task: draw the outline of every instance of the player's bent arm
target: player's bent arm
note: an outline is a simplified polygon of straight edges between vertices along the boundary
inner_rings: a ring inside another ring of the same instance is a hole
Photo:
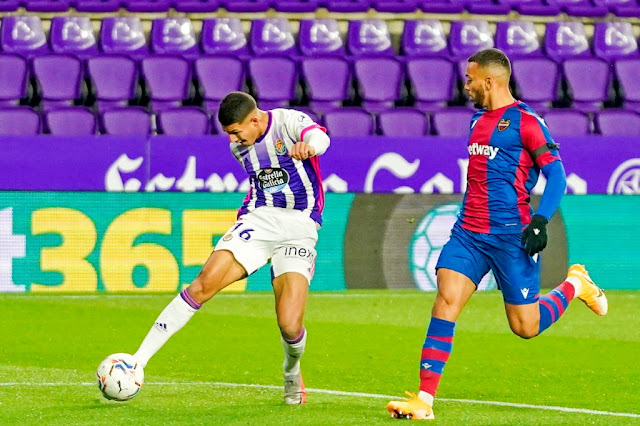
[[[304,133],[303,138],[303,142],[307,143],[311,147],[315,150],[313,155],[321,155],[325,153],[328,148],[330,144],[330,140],[327,134],[320,128],[315,128],[309,130]]]
[[[548,220],[551,218],[560,205],[561,200],[566,188],[566,174],[563,165],[561,161],[554,161],[542,167],[541,170],[547,181],[539,206],[535,214],[542,216]]]

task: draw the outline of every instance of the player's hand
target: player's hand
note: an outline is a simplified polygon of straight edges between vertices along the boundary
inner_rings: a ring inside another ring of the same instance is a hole
[[[548,238],[546,228],[548,221],[545,217],[538,215],[534,215],[532,218],[530,223],[522,234],[521,242],[527,253],[532,256],[541,251],[546,247]]]
[[[289,154],[291,158],[292,157],[298,160],[304,160],[315,155],[315,148],[304,142],[296,142],[292,147]]]

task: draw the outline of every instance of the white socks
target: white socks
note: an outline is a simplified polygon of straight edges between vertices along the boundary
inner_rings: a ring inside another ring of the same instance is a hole
[[[419,391],[418,396],[421,399],[426,402],[432,407],[433,407],[434,400],[434,396],[424,391]]]
[[[302,331],[299,337],[292,341],[288,341],[283,337],[281,335],[281,341],[284,351],[285,357],[283,365],[284,375],[297,375],[300,371],[300,359],[304,352],[306,344],[307,336],[306,330],[303,325]]]
[[[174,298],[161,313],[150,330],[140,346],[137,352],[133,355],[140,364],[145,367],[151,357],[168,341],[171,336],[182,328],[193,316],[197,309],[185,301],[184,297],[181,293]]]
[[[574,296],[576,299],[581,292],[582,288],[582,282],[579,278],[571,276],[567,277],[565,281],[566,281],[573,285],[575,290],[575,294]]]

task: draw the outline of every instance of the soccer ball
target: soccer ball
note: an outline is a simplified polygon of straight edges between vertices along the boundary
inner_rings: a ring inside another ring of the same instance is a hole
[[[101,362],[97,370],[98,385],[104,397],[110,400],[125,401],[131,399],[139,392],[144,380],[144,372],[142,367],[135,359],[132,355],[124,353],[117,353],[108,356]]]

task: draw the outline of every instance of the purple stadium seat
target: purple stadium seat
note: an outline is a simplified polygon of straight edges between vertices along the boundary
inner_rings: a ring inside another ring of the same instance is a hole
[[[588,0],[555,0],[556,4],[560,7],[562,11],[566,13],[570,16],[589,17],[603,17],[608,13],[607,7],[595,4]]]
[[[322,58],[305,58],[301,65],[302,73],[308,88],[310,100],[310,105],[314,111],[326,111],[340,106],[343,100],[349,99],[349,89],[351,85],[351,77],[349,68],[349,64],[344,58],[336,57],[324,57]]]
[[[189,59],[194,59],[199,55],[199,51],[193,26],[190,19],[181,17],[174,18],[165,18],[153,20],[150,36],[151,49],[154,54],[170,54],[181,55]]]
[[[640,59],[620,59],[615,62],[615,72],[619,83],[624,94],[624,104],[625,108],[631,109],[636,111],[640,111],[640,73],[637,71],[640,70]]]
[[[470,56],[482,49],[490,48],[494,46],[493,35],[490,29],[487,21],[473,21],[455,21],[451,23],[451,27],[449,35],[450,49],[455,60],[465,60]]]
[[[467,137],[470,133],[470,121],[475,111],[471,109],[462,107],[458,108],[452,107],[435,112],[432,116],[432,130],[436,135],[451,137]]]
[[[426,115],[422,112],[416,109],[410,108],[395,108],[389,110],[383,111],[379,113],[377,122],[381,134],[385,136],[400,137],[418,137],[427,135],[429,131],[428,121]]]
[[[551,22],[546,25],[545,37],[544,42],[547,56],[557,61],[560,61],[568,58],[583,57],[587,57],[591,56],[589,45],[584,25],[580,22],[576,21],[568,21],[564,22]]]
[[[418,0],[373,0],[372,6],[377,12],[392,13],[412,13],[417,11],[418,7]]]
[[[638,46],[631,23],[627,22],[597,22],[595,26],[593,41],[595,55],[605,60],[610,61],[626,57],[639,56]]]
[[[125,107],[121,108],[115,108],[102,112],[102,128],[105,133],[111,135],[139,135],[146,136],[151,134],[151,119],[147,110],[141,107]]]
[[[269,8],[270,4],[270,0],[222,0],[223,5],[226,10],[230,12],[266,12]]]
[[[18,106],[14,107],[0,108],[0,135],[36,135],[40,133],[41,125],[40,116],[35,110],[30,107],[25,107]]]
[[[535,28],[534,23],[530,21],[505,21],[497,23],[495,39],[496,47],[501,50],[511,59],[522,56],[541,56],[542,52]]]
[[[407,60],[407,72],[416,102],[416,107],[423,111],[434,111],[446,105],[446,102],[453,99],[456,85],[456,76],[454,66],[451,62],[441,58],[411,58]]]
[[[169,109],[159,112],[156,120],[157,124],[158,132],[163,134],[175,136],[206,135],[210,133],[210,119],[206,112],[199,108],[195,107],[181,107]]]
[[[242,90],[245,78],[243,63],[238,58],[230,56],[204,56],[197,59],[195,63],[195,72],[201,88],[205,106],[209,110],[217,109],[221,100],[231,91],[238,91]]]
[[[424,12],[429,13],[459,13],[463,12],[464,8],[464,3],[456,0],[421,0],[419,3],[420,7]]]
[[[202,49],[205,54],[231,54],[240,56],[244,55],[248,55],[249,51],[245,34],[244,34],[241,21],[237,18],[216,18],[212,19],[207,19],[203,20],[201,35],[201,43]]]
[[[319,5],[318,0],[274,0],[274,6],[275,10],[279,12],[292,13],[297,13],[314,12],[318,9]]]
[[[323,120],[324,125],[327,129],[330,136],[369,136],[374,134],[374,119],[371,114],[359,108],[342,108],[337,110],[329,111],[324,115]]]
[[[120,0],[74,0],[73,4],[77,12],[91,12],[95,13],[116,12],[120,9]]]
[[[511,6],[508,4],[504,4],[500,2],[489,1],[483,0],[466,0],[466,8],[470,13],[477,14],[505,15],[507,15],[511,9]]]
[[[124,5],[128,12],[141,12],[145,13],[150,12],[167,12],[170,8],[171,4],[171,0],[123,0]]]
[[[327,9],[331,12],[352,13],[357,12],[365,12],[369,10],[371,6],[371,0],[325,0],[324,2],[326,5]]]
[[[191,67],[188,61],[179,56],[166,56],[150,56],[142,60],[141,66],[143,75],[148,87],[151,100],[152,110],[157,111],[171,107],[180,106],[181,102],[189,96],[191,87]]]
[[[13,12],[18,10],[21,4],[22,3],[18,0],[0,0],[0,12]]]
[[[544,119],[551,133],[554,137],[559,136],[579,136],[591,133],[591,122],[589,116],[583,112],[572,109],[564,108],[556,108],[550,109],[544,114]]]
[[[556,101],[558,97],[559,69],[557,63],[547,58],[542,57],[540,58],[526,58],[514,59],[512,62],[512,78],[514,79],[519,90],[520,99],[537,111],[540,112],[550,107],[551,102]]]
[[[70,0],[25,0],[25,9],[30,12],[64,12],[70,9],[71,4]]]
[[[92,135],[97,133],[97,121],[93,112],[89,109],[85,107],[66,107],[50,110],[45,113],[45,131],[54,135]]]
[[[449,56],[447,37],[441,21],[437,20],[407,20],[404,24],[401,43],[402,51],[406,56]]]
[[[341,55],[345,55],[345,47],[339,29],[338,22],[334,19],[313,19],[309,20],[301,20],[298,35],[299,44],[302,55],[309,56],[327,55],[332,54]]]
[[[557,16],[560,12],[560,7],[552,0],[510,0],[514,8],[522,15],[549,16]]]
[[[402,64],[394,58],[380,57],[364,57],[356,60],[354,64],[354,73],[359,86],[359,92],[363,100],[363,107],[369,111],[374,112],[380,111],[393,106],[395,101],[399,99],[401,94],[401,90],[404,79]]]
[[[32,64],[35,76],[38,81],[41,91],[42,100],[41,105],[46,109],[55,106],[60,106],[71,105],[72,101],[81,97],[81,88],[83,77],[82,64],[80,60],[74,56],[62,54],[52,54],[35,57]]]
[[[602,107],[601,103],[608,100],[611,80],[611,75],[609,63],[596,58],[577,58],[565,60],[562,65],[564,75],[567,82],[572,91],[573,107],[586,112],[593,112],[597,111]]]
[[[615,16],[620,17],[636,17],[640,16],[640,5],[637,0],[593,0],[595,4],[603,6],[608,8]]]
[[[350,54],[357,57],[368,55],[393,55],[394,52],[388,27],[385,21],[380,19],[366,19],[364,20],[355,20],[349,21],[347,36],[347,46]]]
[[[178,0],[173,3],[176,11],[186,13],[204,13],[215,12],[219,9],[220,5],[220,0]]]
[[[629,136],[637,136],[640,132],[640,114],[634,111],[615,109],[606,109],[597,113],[595,120],[600,133],[606,136],[612,135]]]
[[[297,50],[294,35],[289,21],[285,18],[268,18],[264,19],[256,19],[252,21],[250,35],[250,45],[251,49],[255,55],[297,55]]]
[[[104,53],[113,54],[125,54],[137,59],[147,56],[149,52],[142,23],[138,17],[107,17],[102,19],[99,41],[101,49]]]
[[[56,53],[64,53],[73,54],[83,59],[93,56],[98,55],[98,50],[92,24],[89,17],[83,16],[72,17],[70,16],[52,17],[49,38],[52,51]]]
[[[296,65],[294,61],[287,57],[258,57],[250,59],[248,64],[249,74],[253,82],[256,93],[259,106],[264,109],[269,109],[286,106],[291,99],[295,99],[298,78]]]
[[[48,53],[49,49],[47,44],[47,40],[42,23],[39,17],[35,16],[5,16],[2,20],[2,24],[0,36],[1,40],[1,50],[6,53],[16,53],[30,58],[36,55]]]
[[[128,101],[136,96],[136,90],[138,78],[138,71],[136,63],[133,59],[123,55],[104,55],[88,59],[87,63],[87,67],[95,92],[98,107],[103,110],[109,108],[119,106],[126,106]]]
[[[25,98],[27,94],[28,68],[27,61],[20,56],[13,54],[0,54],[0,106],[6,106],[17,105],[20,99]]]

